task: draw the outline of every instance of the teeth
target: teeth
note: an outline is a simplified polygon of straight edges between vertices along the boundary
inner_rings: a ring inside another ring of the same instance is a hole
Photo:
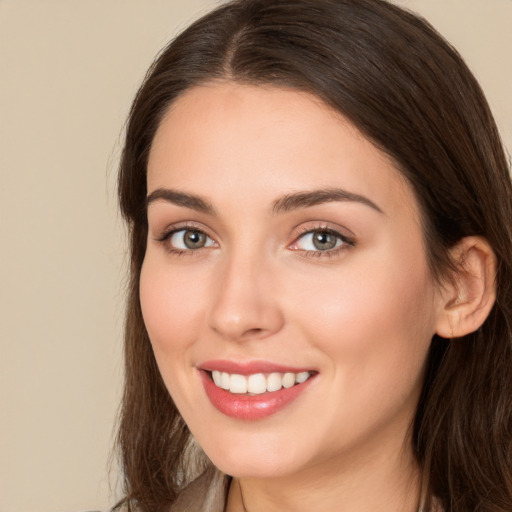
[[[257,374],[251,375],[247,378],[247,392],[254,394],[261,394],[267,392],[266,385],[267,387],[266,379],[264,375],[260,373],[261,374]]]
[[[306,381],[309,377],[310,376],[309,372],[305,371],[307,372],[303,372],[296,374],[296,383],[302,383]]]
[[[236,374],[232,374],[230,377],[230,384],[229,389],[231,393],[242,394],[247,393],[247,380],[248,380],[245,376]]]
[[[217,371],[212,371],[212,378],[216,386],[221,387],[221,372]]]
[[[267,391],[270,392],[276,391],[281,389],[282,385],[282,374],[278,373],[272,373],[268,376],[267,381]]]
[[[288,388],[292,387],[295,383],[296,378],[294,373],[287,373],[283,376],[282,383],[284,388]]]
[[[212,378],[215,385],[232,393],[237,394],[261,394],[267,392],[279,391],[282,388],[290,388],[296,384],[304,383],[312,374],[306,371],[295,374],[291,372],[284,373],[271,373],[266,376],[262,373],[254,374],[247,376],[236,374],[230,374],[226,372],[212,371]]]
[[[226,390],[229,390],[230,386],[230,378],[229,374],[223,372],[220,377],[220,387]]]

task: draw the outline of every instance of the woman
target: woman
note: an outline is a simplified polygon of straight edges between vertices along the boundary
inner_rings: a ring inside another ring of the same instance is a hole
[[[119,504],[129,510],[293,511],[507,511],[512,510],[511,449],[512,189],[504,150],[482,91],[456,52],[424,21],[382,0],[241,0],[225,4],[192,25],[165,49],[148,73],[131,109],[119,179],[121,209],[131,229],[131,280],[126,329],[126,382],[119,436],[127,497]]]

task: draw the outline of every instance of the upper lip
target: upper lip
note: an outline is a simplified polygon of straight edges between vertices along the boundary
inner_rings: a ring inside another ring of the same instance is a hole
[[[248,375],[260,373],[299,373],[307,371],[312,372],[313,370],[309,367],[300,367],[284,365],[262,360],[247,361],[215,360],[209,360],[198,365],[199,369],[207,371],[219,371],[233,374]]]

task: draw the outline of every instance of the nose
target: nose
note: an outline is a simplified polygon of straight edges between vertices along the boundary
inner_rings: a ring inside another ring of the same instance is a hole
[[[222,270],[216,275],[215,288],[212,292],[212,301],[208,319],[209,327],[216,333],[226,339],[238,342],[249,340],[266,338],[279,331],[284,323],[283,312],[280,307],[275,287],[276,282],[273,278],[273,273],[263,260],[253,257],[249,258],[240,256],[224,262]]]

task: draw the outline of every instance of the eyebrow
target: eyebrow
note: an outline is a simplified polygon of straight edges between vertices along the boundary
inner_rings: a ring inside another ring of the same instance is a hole
[[[330,188],[289,194],[277,200],[274,204],[272,209],[274,214],[287,212],[293,210],[311,207],[317,205],[332,202],[356,202],[367,206],[384,215],[383,210],[375,203],[366,197],[361,195],[337,188]]]
[[[152,203],[161,200],[175,204],[175,205],[184,207],[208,214],[214,214],[214,207],[206,200],[201,198],[201,197],[165,188],[157,188],[146,197],[146,208]]]
[[[356,202],[367,206],[384,215],[383,210],[375,203],[366,197],[361,195],[337,188],[329,188],[310,191],[299,192],[286,195],[276,200],[273,205],[272,210],[274,214],[284,213],[294,210],[306,208],[321,204],[332,202]],[[164,188],[157,188],[146,197],[146,208],[152,203],[161,200],[180,206],[198,211],[206,214],[215,215],[215,210],[211,204],[207,200],[195,195]]]

